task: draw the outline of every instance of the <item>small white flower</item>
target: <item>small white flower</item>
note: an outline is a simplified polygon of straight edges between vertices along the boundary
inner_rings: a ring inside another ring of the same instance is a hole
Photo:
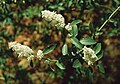
[[[95,53],[91,48],[86,48],[88,47],[84,46],[83,51],[84,57],[82,57],[84,60],[85,61],[89,64],[87,65],[94,65],[92,64],[98,60],[98,58]]]
[[[17,1],[18,0],[14,0],[15,4]]]
[[[23,57],[24,56],[28,58],[29,59],[31,59],[31,56],[33,59],[33,55],[32,54],[34,53],[32,49],[30,47],[23,45],[19,43],[14,42],[10,42],[9,45],[9,49],[11,49],[17,53],[18,55],[18,57]]]
[[[31,56],[27,57],[27,60],[30,61],[36,56],[33,55],[29,55]]]
[[[60,14],[56,14],[56,12],[52,11],[54,12],[52,12],[48,10],[44,10],[43,12],[42,10],[42,18],[45,18],[46,21],[49,21],[52,25],[56,25],[55,26],[64,28],[65,24],[65,20],[63,16]]]
[[[25,3],[25,0],[21,1],[24,3]]]
[[[65,27],[66,30],[71,31],[72,29],[72,27],[69,22]]]
[[[4,1],[1,3],[5,4],[7,2]]]
[[[42,59],[44,55],[42,50],[38,50],[37,55],[37,57],[40,61]]]

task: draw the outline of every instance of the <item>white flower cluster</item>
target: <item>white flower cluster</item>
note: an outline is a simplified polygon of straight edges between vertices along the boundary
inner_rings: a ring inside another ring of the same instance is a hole
[[[84,57],[82,57],[88,64],[89,65],[94,65],[92,64],[98,60],[98,58],[95,53],[91,48],[86,48],[88,47],[84,46],[83,51]]]
[[[65,20],[63,16],[60,14],[56,14],[56,12],[52,12],[48,10],[44,10],[43,12],[42,10],[42,18],[45,18],[45,20],[51,22],[51,24],[52,24],[58,27],[58,26],[64,28],[65,24]]]
[[[9,45],[9,49],[11,49],[17,53],[18,55],[18,57],[24,57],[22,56],[27,57],[28,61],[29,61],[36,57],[36,56],[32,55],[34,54],[34,51],[29,47],[16,42],[10,42]],[[37,59],[38,57],[40,61],[43,57],[44,55],[44,53],[43,55],[42,50],[38,50],[37,54]]]
[[[28,57],[33,54],[33,50],[27,46],[23,45],[22,45],[19,43],[14,42],[10,42],[9,45],[9,49],[11,49],[17,53],[18,54],[18,58],[19,57],[25,56]]]
[[[72,27],[69,22],[65,27],[66,30],[71,31],[72,29]]]
[[[42,59],[44,55],[42,50],[38,50],[37,55],[37,57],[40,61]]]

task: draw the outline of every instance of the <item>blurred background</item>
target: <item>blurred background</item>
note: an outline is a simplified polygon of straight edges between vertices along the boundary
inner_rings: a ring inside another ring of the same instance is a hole
[[[34,63],[34,67],[31,67],[28,62],[26,58],[18,58],[16,54],[10,50],[8,48],[8,42],[15,41],[28,46],[32,48],[33,50],[44,49],[47,45],[52,44],[57,44],[57,47],[53,52],[45,56],[55,59],[62,57],[61,49],[65,41],[69,44],[69,48],[70,48],[72,44],[71,44],[69,39],[64,37],[66,37],[66,32],[62,33],[62,32],[53,27],[50,27],[48,23],[43,19],[41,17],[41,11],[44,10],[48,10],[55,11],[58,13],[62,14],[65,18],[65,22],[67,23],[71,22],[76,19],[80,19],[82,22],[78,24],[80,32],[79,33],[81,34],[86,33],[83,35],[89,35],[88,28],[90,23],[93,23],[93,25],[95,29],[99,28],[115,9],[120,5],[120,1],[118,0],[0,0],[0,84],[86,84],[85,78],[81,79],[82,83],[79,83],[79,78],[69,63],[65,63],[65,65],[67,69],[63,71],[58,69],[53,65],[55,64],[51,64],[55,69],[55,71],[52,71],[48,65],[47,65],[42,61],[35,61]],[[109,21],[104,27],[101,32],[98,33],[97,40],[101,41],[103,45],[102,49],[104,50],[104,55],[101,61],[102,61],[105,69],[105,77],[104,77],[96,71],[94,77],[94,79],[93,84],[119,84],[120,80],[119,81],[120,75],[120,19],[120,11],[118,11]]]

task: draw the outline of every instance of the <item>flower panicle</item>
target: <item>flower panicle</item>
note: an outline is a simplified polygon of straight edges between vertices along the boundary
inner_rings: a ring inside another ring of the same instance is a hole
[[[52,12],[48,10],[44,10],[40,13],[42,13],[42,18],[45,18],[45,20],[51,22],[51,24],[56,26],[57,28],[58,26],[64,28],[65,24],[65,20],[63,16],[60,14],[58,14],[55,12],[54,11]]]
[[[84,56],[81,58],[85,59],[83,60],[86,61],[88,65],[93,65],[95,61],[96,62],[98,59],[98,58],[95,53],[91,48],[86,48],[88,47],[84,46],[83,51]]]
[[[34,54],[34,51],[29,47],[25,45],[19,44],[21,43],[13,42],[9,42],[8,47],[9,45],[9,49],[13,49],[11,50],[15,51],[16,54],[18,54],[18,57],[27,57],[28,61],[32,60],[34,58],[38,58],[40,61],[42,59],[44,55],[42,51],[43,50],[38,50],[38,51],[36,56],[32,54]]]

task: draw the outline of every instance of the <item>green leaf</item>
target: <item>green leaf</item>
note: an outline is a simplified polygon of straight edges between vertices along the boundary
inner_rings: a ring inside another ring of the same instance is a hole
[[[71,25],[75,25],[82,22],[82,21],[78,19],[79,20],[75,20],[71,22]]]
[[[96,32],[95,34],[96,36],[101,35],[104,33],[102,32],[98,31],[100,32]]]
[[[93,35],[94,32],[94,28],[92,23],[89,24],[90,31]]]
[[[86,72],[87,82],[88,84],[92,84],[93,78],[93,74],[90,69],[87,69]]]
[[[73,37],[71,39],[72,44],[74,44],[77,48],[82,49],[83,47],[83,45],[81,44],[77,38]]]
[[[79,60],[77,59],[73,62],[73,66],[71,67],[76,68],[81,68],[82,66]]]
[[[64,44],[63,48],[62,49],[62,53],[63,55],[67,55],[68,53],[68,49],[67,44]]]
[[[72,1],[69,1],[68,6],[69,7],[71,7],[72,3]]]
[[[96,44],[96,41],[89,37],[85,38],[82,38],[80,41],[81,44],[86,45],[91,45]]]
[[[103,56],[103,51],[101,51],[97,54],[98,60],[102,58]]]
[[[78,30],[77,25],[73,25],[72,27],[72,31],[71,32],[73,37],[76,37],[78,34]]]
[[[60,6],[59,5],[58,10],[64,10],[66,9],[62,6]]]
[[[12,19],[11,18],[7,18],[8,23],[11,24],[12,24]]]
[[[57,60],[56,65],[62,70],[66,69],[64,68],[66,67],[62,64],[64,63],[61,63],[58,61]]]
[[[120,3],[120,1],[118,0],[114,0],[114,1],[118,6]]]
[[[47,7],[51,9],[56,9],[57,7],[57,5],[51,5]]]
[[[102,73],[105,73],[105,71],[102,63],[99,63],[97,66],[99,71]]]
[[[94,50],[97,55],[101,50],[101,43],[96,43],[98,44],[94,47],[93,51]]]
[[[56,44],[52,44],[54,45],[50,45],[42,51],[44,52],[42,53],[47,54],[51,52],[56,48]]]

